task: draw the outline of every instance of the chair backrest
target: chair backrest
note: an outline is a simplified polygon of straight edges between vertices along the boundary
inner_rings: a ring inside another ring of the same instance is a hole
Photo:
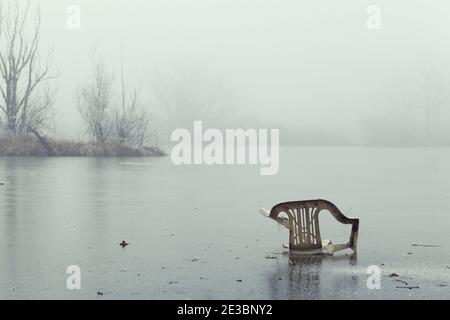
[[[284,214],[289,218],[289,246],[291,250],[298,250],[302,251],[313,250],[322,248],[322,243],[320,233],[318,214],[320,211],[314,202],[306,201],[295,201],[293,202],[283,203],[272,208],[270,216],[277,217]]]
[[[289,228],[289,244],[290,250],[307,251],[321,250],[322,246],[319,224],[319,213],[323,210],[329,211],[335,219],[344,224],[352,224],[352,232],[347,246],[351,248],[356,248],[357,234],[358,233],[359,219],[355,219],[344,216],[338,208],[332,203],[326,200],[320,199],[315,200],[295,201],[281,203],[274,206],[271,210],[269,217]]]

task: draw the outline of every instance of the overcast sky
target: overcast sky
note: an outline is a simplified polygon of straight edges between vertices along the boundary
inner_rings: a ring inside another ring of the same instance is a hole
[[[445,94],[450,68],[450,3],[446,1],[373,1],[349,0],[345,1],[251,0],[232,1],[228,0],[69,0],[46,0],[40,2],[42,18],[42,49],[53,47],[56,66],[61,74],[57,82],[59,89],[56,106],[57,133],[67,137],[79,137],[81,122],[73,99],[77,86],[89,76],[94,49],[118,75],[122,53],[130,86],[140,82],[145,100],[151,104],[163,127],[168,119],[159,95],[168,95],[169,87],[177,87],[180,94],[202,97],[206,101],[214,101],[216,116],[205,116],[205,121],[211,118],[211,126],[218,125],[218,119],[225,119],[224,125],[285,128],[285,138],[290,141],[304,135],[336,137],[358,143],[379,132],[401,131],[398,136],[423,131],[424,106],[424,89],[441,98],[439,106],[433,107],[436,135],[445,135],[450,118]],[[377,4],[381,10],[381,30],[369,30],[366,26],[367,6]],[[66,25],[69,5],[78,5],[81,10],[81,30],[69,30]],[[190,117],[181,117],[187,120],[184,126],[192,126]]]

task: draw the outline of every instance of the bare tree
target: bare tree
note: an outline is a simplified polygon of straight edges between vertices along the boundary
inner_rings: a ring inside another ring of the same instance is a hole
[[[93,78],[87,83],[80,87],[76,95],[76,100],[79,111],[86,125],[88,134],[95,143],[103,144],[107,141],[111,134],[113,129],[113,123],[110,115],[112,110],[113,77],[107,70],[103,60],[100,60],[93,58]]]
[[[145,110],[141,109],[138,123],[136,128],[135,143],[137,146],[142,147],[149,143],[149,141],[151,138],[154,145],[157,144],[157,132],[156,128],[150,129],[151,123],[151,114]]]
[[[80,88],[77,93],[77,104],[81,115],[87,126],[87,130],[94,142],[103,144],[110,140],[133,146],[142,146],[149,140],[150,115],[141,102],[140,92],[140,88],[134,90],[128,96],[123,69],[123,62],[121,65],[121,90],[120,103],[115,103],[113,97],[114,85],[113,76],[107,70],[105,64],[102,60],[94,59],[94,72],[93,79],[85,85]]]
[[[30,3],[22,10],[17,1],[13,3],[9,5],[5,11],[0,6],[0,90],[1,94],[0,101],[0,109],[3,116],[7,132],[12,135],[20,135],[27,134],[30,127],[37,131],[45,128],[50,116],[56,90],[51,90],[48,81],[57,76],[50,73],[52,62],[52,55],[50,51],[45,60],[41,62],[39,51],[41,19],[38,12],[30,32],[28,26]]]
[[[123,69],[123,60],[121,66],[121,101],[120,108],[115,113],[115,132],[120,142],[142,147],[145,144],[149,137],[150,116],[147,110],[145,110],[142,106],[140,95],[141,88],[135,89],[129,97],[127,95]]]

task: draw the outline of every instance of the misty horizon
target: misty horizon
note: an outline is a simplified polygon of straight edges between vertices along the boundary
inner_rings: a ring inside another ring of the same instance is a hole
[[[450,23],[446,17],[450,4],[439,0],[430,5],[418,2],[404,1],[383,4],[382,30],[368,30],[365,24],[368,3],[355,1],[340,4],[328,1],[326,5],[291,1],[280,4],[275,1],[252,1],[237,4],[226,1],[197,1],[191,4],[180,1],[134,1],[132,6],[125,1],[60,1],[50,0],[39,3],[42,21],[41,52],[52,49],[58,78],[52,82],[58,89],[54,107],[55,118],[52,136],[65,139],[86,140],[74,98],[77,88],[90,78],[94,55],[102,58],[118,82],[121,60],[129,86],[141,86],[143,98],[153,115],[153,127],[157,129],[163,142],[168,142],[172,128],[191,128],[194,120],[203,120],[206,126],[221,128],[280,128],[280,144],[295,145],[376,145],[399,146],[450,145],[450,98],[448,94],[450,65],[450,46],[446,41],[450,32]],[[80,6],[81,29],[69,30],[66,22],[70,5]],[[428,128],[425,114],[427,107],[430,113]],[[200,105],[208,105],[205,112]]]

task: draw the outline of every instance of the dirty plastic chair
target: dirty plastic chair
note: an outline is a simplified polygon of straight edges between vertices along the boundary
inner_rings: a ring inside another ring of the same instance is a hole
[[[332,253],[349,248],[356,252],[359,224],[359,219],[346,217],[334,204],[327,200],[317,199],[318,200],[295,201],[280,203],[276,205],[271,209],[270,213],[264,209],[259,210],[264,215],[272,219],[289,230],[289,250],[293,253],[305,254]],[[344,244],[333,244],[328,240],[321,241],[319,222],[319,213],[324,210],[329,211],[336,220],[344,224],[352,224],[349,242]]]

